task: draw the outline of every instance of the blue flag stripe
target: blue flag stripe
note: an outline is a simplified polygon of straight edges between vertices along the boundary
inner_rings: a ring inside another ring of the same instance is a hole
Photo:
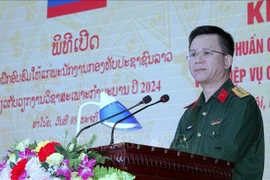
[[[48,7],[51,7],[58,6],[71,3],[75,2],[79,2],[82,0],[48,0]]]

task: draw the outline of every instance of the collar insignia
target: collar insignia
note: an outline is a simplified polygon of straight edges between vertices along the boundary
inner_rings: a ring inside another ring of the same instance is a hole
[[[219,96],[217,96],[220,102],[223,103],[225,103],[223,102],[227,99],[228,95],[228,92],[224,89],[222,89],[218,95]]]

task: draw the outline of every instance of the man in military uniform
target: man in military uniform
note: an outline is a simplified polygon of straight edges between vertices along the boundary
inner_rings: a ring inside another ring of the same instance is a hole
[[[263,122],[260,110],[253,96],[243,89],[239,87],[235,87],[230,78],[231,66],[233,61],[234,47],[234,41],[231,35],[220,28],[215,26],[201,26],[194,29],[189,36],[189,52],[187,56],[190,71],[195,80],[200,84],[203,90],[198,99],[193,103],[187,106],[185,111],[179,122],[174,138],[171,144],[170,148],[180,151],[221,159],[236,163],[232,171],[232,180],[261,180],[263,176],[264,164],[264,139]]]

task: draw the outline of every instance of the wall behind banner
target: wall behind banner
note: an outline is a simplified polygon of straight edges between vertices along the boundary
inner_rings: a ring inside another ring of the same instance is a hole
[[[232,33],[236,43],[236,49],[232,74],[232,81],[253,94],[257,100],[263,114],[265,131],[266,157],[264,179],[270,179],[270,137],[268,133],[270,129],[269,123],[270,113],[270,36],[270,1],[249,2],[245,1],[234,2],[230,1],[140,1],[107,1],[106,7],[47,19],[47,1],[0,1],[0,8],[0,93],[0,151],[0,156],[5,155],[5,149],[9,148],[16,139],[32,138],[30,140],[61,139],[67,128],[69,139],[76,134],[76,119],[78,111],[80,105],[88,101],[99,102],[99,92],[105,91],[127,107],[131,107],[149,93],[156,102],[162,94],[170,94],[170,102],[158,104],[135,115],[143,128],[138,131],[115,131],[115,142],[121,142],[125,141],[163,147],[168,147],[173,137],[179,120],[184,110],[183,107],[194,101],[201,91],[189,73],[185,56],[187,52],[188,43],[187,39],[190,31],[199,25],[207,24],[218,25]],[[98,140],[95,145],[107,145],[110,141],[110,133],[111,129],[102,125],[97,125],[81,134],[81,142],[85,141],[93,134],[98,134]],[[99,106],[89,105],[83,109],[81,127],[85,126],[98,120]],[[86,39],[91,43],[85,45]],[[80,37],[83,41],[80,46]]]

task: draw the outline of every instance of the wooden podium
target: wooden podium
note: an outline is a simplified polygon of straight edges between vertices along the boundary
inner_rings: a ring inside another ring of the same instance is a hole
[[[222,160],[215,159],[203,156],[196,155],[163,148],[149,146],[125,142],[126,143],[121,143],[93,148],[102,155],[110,157],[113,161],[106,161],[105,166],[113,166],[131,173],[136,176],[136,180],[230,180],[232,176],[231,174],[231,170],[233,167],[233,163]]]

